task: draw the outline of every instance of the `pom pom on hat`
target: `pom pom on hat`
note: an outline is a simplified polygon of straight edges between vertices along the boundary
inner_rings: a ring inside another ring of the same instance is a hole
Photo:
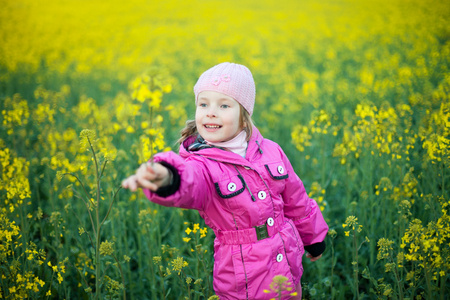
[[[228,62],[224,62],[213,67],[204,72],[200,77],[194,87],[195,99],[195,103],[197,104],[199,94],[204,91],[213,91],[221,93],[231,97],[243,106],[250,115],[252,115],[255,101],[255,82],[249,69],[242,65]]]

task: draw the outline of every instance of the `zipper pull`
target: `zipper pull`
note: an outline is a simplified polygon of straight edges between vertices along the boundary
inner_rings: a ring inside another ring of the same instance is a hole
[[[254,141],[257,143],[259,152],[261,153],[259,154],[263,154],[263,152],[258,141]]]

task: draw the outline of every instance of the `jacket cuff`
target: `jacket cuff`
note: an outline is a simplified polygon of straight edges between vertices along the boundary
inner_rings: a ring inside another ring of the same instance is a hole
[[[325,241],[321,241],[323,242],[312,244],[313,245],[304,246],[305,250],[309,253],[314,257],[316,257],[320,255],[325,251],[326,245]]]
[[[180,186],[180,176],[176,168],[170,164],[164,161],[157,162],[170,170],[168,171],[171,172],[173,177],[172,178],[172,183],[166,186],[162,187],[161,187],[154,193],[161,197],[167,197],[172,195],[176,193],[178,190]]]

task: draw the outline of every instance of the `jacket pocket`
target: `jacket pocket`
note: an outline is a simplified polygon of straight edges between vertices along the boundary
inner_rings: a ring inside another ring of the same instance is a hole
[[[275,180],[279,180],[286,179],[290,176],[289,175],[285,166],[282,161],[277,162],[264,165],[266,170],[267,170],[270,175],[271,178]]]
[[[218,200],[222,203],[223,206],[230,210],[233,214],[237,215],[241,215],[244,211],[242,204],[242,198],[245,193],[243,193],[246,188],[244,180],[241,175],[233,175],[225,179],[214,183],[216,192]]]
[[[280,230],[281,237],[285,240],[284,245],[286,253],[294,280],[295,281],[301,277],[303,273],[302,258],[305,251],[304,248],[303,242],[299,234],[297,229],[291,220],[286,221],[286,226],[281,232]]]
[[[229,179],[220,181],[215,183],[215,187],[216,191],[220,197],[225,199],[230,198],[231,198],[240,194],[245,190],[245,183],[241,175],[236,175],[234,176],[233,176]]]

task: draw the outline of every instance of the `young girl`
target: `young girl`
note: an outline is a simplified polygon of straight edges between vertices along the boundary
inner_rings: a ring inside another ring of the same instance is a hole
[[[270,299],[277,295],[264,293],[276,275],[286,276],[299,294],[294,299],[301,299],[302,256],[306,250],[311,261],[317,260],[325,249],[324,239],[328,231],[328,227],[316,202],[308,197],[302,182],[296,174],[282,149],[274,142],[263,138],[251,120],[255,99],[255,85],[251,72],[245,66],[231,63],[221,63],[203,73],[194,87],[196,110],[195,121],[188,121],[181,134],[179,155],[169,152],[157,154],[154,158],[154,164],[143,163],[135,173],[123,181],[122,186],[133,191],[141,187],[150,201],[166,206],[196,209],[216,236],[214,244],[214,290],[221,299]]]

